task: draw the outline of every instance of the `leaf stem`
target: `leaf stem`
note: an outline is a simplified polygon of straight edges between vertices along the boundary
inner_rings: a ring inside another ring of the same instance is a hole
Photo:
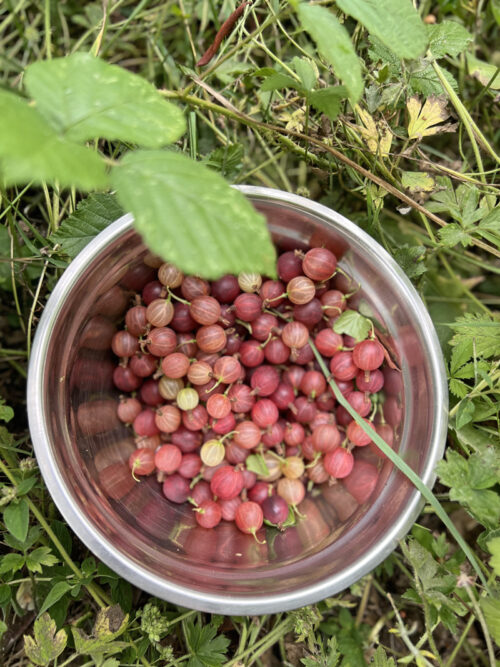
[[[453,536],[473,567],[486,590],[490,591],[489,585],[477,560],[472,550],[454,525],[433,493],[422,481],[414,471],[364,420],[351,406],[342,394],[336,383],[330,375],[323,359],[311,338],[309,343],[318,363],[328,382],[338,402],[344,407],[363,430],[392,462],[414,485],[426,500],[434,509],[437,515]]]
[[[472,589],[470,585],[465,580],[464,585],[472,605],[472,606],[481,626],[487,647],[490,667],[495,667],[496,664],[495,653],[486,621]]]

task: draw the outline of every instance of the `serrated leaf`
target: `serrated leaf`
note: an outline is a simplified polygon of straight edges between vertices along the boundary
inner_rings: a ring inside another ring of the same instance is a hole
[[[421,94],[425,99],[431,95],[442,95],[442,85],[438,76],[431,64],[425,65],[428,61],[422,60],[420,66],[414,69],[410,74],[408,82],[408,89],[411,94]],[[441,68],[441,72],[453,90],[458,92],[458,83],[451,73],[447,69]]]
[[[450,368],[451,374],[454,375],[457,370],[471,359],[473,355],[473,345],[471,339],[462,339],[452,350]]]
[[[416,278],[427,271],[427,267],[425,261],[426,250],[424,246],[409,246],[405,244],[394,250],[394,258],[405,272],[410,278]]]
[[[327,62],[333,66],[335,73],[344,83],[353,102],[357,102],[363,92],[363,83],[360,63],[347,30],[343,27],[333,13],[324,7],[302,3],[298,6],[298,14],[301,25],[306,30],[316,43],[320,55],[324,57]]]
[[[429,48],[435,58],[440,58],[446,55],[456,56],[467,48],[468,44],[473,41],[473,36],[460,24],[454,21],[446,20],[441,23],[427,26],[429,42]]]
[[[25,559],[23,555],[15,553],[10,553],[3,556],[0,560],[0,574],[3,574],[7,572],[14,572],[20,569],[25,564]]]
[[[300,88],[300,83],[294,79],[290,76],[282,73],[275,73],[264,80],[261,86],[261,91],[266,92],[277,90],[284,88],[289,88],[296,89]]]
[[[356,311],[347,309],[341,314],[335,322],[333,328],[336,333],[341,334],[346,334],[351,336],[359,342],[365,340],[369,335],[373,328],[370,320]]]
[[[23,498],[18,502],[12,502],[4,509],[3,516],[3,520],[6,528],[15,538],[23,543],[27,536],[29,524],[29,509],[27,501]]]
[[[495,65],[487,63],[481,60],[476,58],[470,53],[466,53],[466,58],[469,74],[475,78],[484,86],[488,84],[497,71],[497,67]],[[491,84],[489,89],[496,90],[500,90],[500,75],[497,75]]]
[[[392,657],[388,658],[386,652],[382,646],[378,646],[373,656],[373,667],[396,667],[396,663]]]
[[[60,187],[74,186],[84,191],[107,187],[108,180],[105,170],[105,163],[96,152],[67,140],[59,135],[40,114],[23,99],[10,92],[0,91],[0,183],[2,179],[6,185],[24,184],[31,181],[37,184],[44,183],[58,183]]]
[[[407,108],[409,116],[408,129],[408,135],[410,139],[422,138],[428,136],[447,131],[451,131],[452,124],[438,125],[449,117],[449,113],[446,109],[447,102],[446,98],[432,95],[426,100],[424,104],[415,96],[411,97],[407,103]]]
[[[250,454],[245,461],[245,465],[248,470],[258,475],[264,477],[269,475],[269,470],[264,458],[261,454]]]
[[[374,35],[397,55],[401,58],[413,59],[423,54],[428,43],[425,26],[410,0],[370,0],[337,0],[337,6],[345,13],[355,18],[367,29],[369,33]]]
[[[463,381],[452,378],[449,382],[449,389],[452,394],[461,399],[468,395],[470,391],[470,387],[463,382]]]
[[[412,193],[431,192],[436,185],[435,180],[427,172],[418,172],[402,171],[401,178],[403,187]]]
[[[78,203],[76,210],[64,220],[58,229],[50,237],[50,241],[60,244],[62,251],[71,258],[75,257],[96,235],[102,231],[112,222],[119,218],[123,213],[114,196],[107,194],[94,193]]]
[[[331,120],[335,120],[340,112],[342,101],[347,98],[347,90],[345,86],[331,86],[310,92],[307,96],[308,102],[316,109],[327,116]]]
[[[318,73],[314,62],[305,58],[294,57],[292,60],[292,64],[301,81],[303,89],[310,92],[315,87],[318,76]]]
[[[67,592],[71,590],[72,586],[68,582],[64,581],[59,581],[52,587],[45,599],[40,608],[39,614],[42,614],[63,597]]]
[[[217,635],[217,628],[211,623],[204,625],[187,622],[185,625],[185,632],[187,644],[191,655],[188,663],[188,667],[221,667],[225,659],[226,652],[231,640],[223,635]]]
[[[465,339],[473,341],[473,346],[474,352],[477,357],[486,359],[497,354],[500,347],[500,319],[494,315],[468,313],[460,317],[453,323],[448,325],[452,328],[455,333],[450,343],[453,347]]]
[[[149,148],[158,148],[177,140],[185,131],[185,120],[181,110],[163,99],[159,92],[143,78],[118,66],[109,64],[87,53],[75,53],[70,56],[35,62],[27,67],[24,79],[26,89],[36,102],[37,107],[57,131],[73,141],[82,142],[96,138],[125,141]]]
[[[486,527],[493,529],[497,527],[500,520],[500,497],[495,491],[488,489],[476,489],[471,486],[471,482],[469,462],[456,452],[448,450],[446,460],[438,463],[437,470],[441,482],[450,487],[449,495],[451,500],[460,502],[470,514]]]
[[[64,651],[67,641],[67,636],[64,630],[57,631],[56,623],[51,618],[48,613],[44,613],[34,622],[34,638],[28,635],[24,635],[24,649],[27,656],[31,661],[37,665],[45,666],[55,659]]]
[[[370,114],[356,104],[355,109],[364,126],[356,126],[365,141],[370,151],[375,154],[379,154],[383,157],[387,157],[389,152],[392,141],[392,134],[387,124],[383,119],[377,123]]]
[[[490,566],[493,570],[496,576],[500,577],[500,537],[495,537],[492,539],[487,541],[487,546],[492,556],[489,562]]]
[[[51,553],[50,547],[43,546],[35,549],[26,556],[26,564],[29,570],[33,572],[42,572],[42,566],[51,567],[58,563],[58,558]]]
[[[450,223],[446,226],[438,230],[438,234],[441,241],[446,247],[453,247],[459,243],[466,247],[472,243],[472,239],[468,232],[464,230],[456,223]]]
[[[487,624],[490,633],[497,645],[500,646],[500,599],[492,596],[488,596],[480,599],[479,602]]]
[[[258,213],[243,194],[229,186],[219,174],[179,153],[167,151],[136,151],[126,155],[119,166],[112,170],[112,182],[117,191],[117,197],[122,206],[133,213],[136,227],[152,251],[175,264],[186,273],[214,279],[226,273],[237,274],[242,271],[256,272],[269,276],[275,276],[276,252],[269,235],[264,217]]]
[[[455,420],[456,428],[459,429],[472,421],[474,417],[475,407],[474,403],[471,401],[466,401],[462,400],[460,403],[457,411]]]

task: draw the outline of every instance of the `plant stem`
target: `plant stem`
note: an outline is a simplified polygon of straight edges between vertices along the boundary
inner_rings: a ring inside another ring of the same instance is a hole
[[[480,623],[487,646],[490,667],[495,667],[496,663],[495,657],[495,653],[488,628],[483,613],[469,584],[465,581],[464,586],[467,592],[475,613]]]
[[[44,15],[44,25],[45,47],[45,51],[46,57],[49,61],[52,57],[52,53],[51,30],[51,19],[50,4],[50,0],[45,0]]]
[[[483,175],[483,167],[476,140],[476,137],[483,147],[493,158],[498,163],[500,163],[500,158],[495,152],[479,129],[460,99],[444,75],[442,70],[434,59],[432,66],[438,77],[443,88],[448,95],[459,116],[463,123],[472,144],[478,166],[480,169],[480,176]]]
[[[51,528],[43,515],[38,508],[28,496],[25,496],[30,510],[58,550],[61,556],[70,569],[71,569],[80,581],[85,577],[75,564]],[[111,604],[111,602],[108,597],[100,587],[92,582],[85,585],[89,593],[101,608]],[[5,464],[0,458],[0,469],[14,486],[18,486],[17,480]]]
[[[356,422],[380,449],[393,463],[415,486],[435,510],[436,514],[448,529],[466,556],[473,567],[486,590],[491,593],[488,583],[478,562],[472,550],[457,529],[433,493],[422,481],[414,471],[364,420],[351,406],[340,391],[336,383],[332,378],[326,366],[313,341],[310,338],[309,343],[318,363],[328,382],[338,402],[346,409]]]

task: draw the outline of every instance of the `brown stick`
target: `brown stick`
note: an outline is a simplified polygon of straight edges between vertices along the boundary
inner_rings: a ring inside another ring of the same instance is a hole
[[[216,35],[213,43],[205,52],[196,64],[199,67],[207,65],[217,52],[224,38],[231,33],[238,19],[241,15],[247,5],[251,4],[251,0],[248,0],[241,3],[230,15],[222,25]]]

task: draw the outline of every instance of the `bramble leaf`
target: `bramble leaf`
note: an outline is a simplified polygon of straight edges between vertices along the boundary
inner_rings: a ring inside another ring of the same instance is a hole
[[[324,57],[327,62],[333,66],[335,73],[343,82],[346,87],[353,102],[357,102],[363,90],[361,67],[356,53],[347,30],[340,23],[334,14],[324,7],[302,3],[298,6],[298,14],[301,25],[306,30],[316,43],[320,55]]]
[[[460,24],[455,21],[446,20],[441,23],[427,26],[427,30],[429,39],[429,48],[435,58],[439,58],[447,55],[456,56],[467,48],[468,44],[473,41],[473,36]]]
[[[112,182],[117,191],[118,200],[126,210],[131,211],[135,218],[135,226],[151,250],[164,259],[172,262],[186,273],[214,279],[226,273],[237,274],[242,271],[254,271],[270,276],[275,276],[275,249],[271,241],[264,217],[258,213],[242,193],[230,187],[219,174],[179,153],[168,151],[135,151],[126,155],[119,166],[112,169]]]
[[[75,53],[66,57],[34,62],[26,68],[24,82],[27,90],[36,102],[37,108],[59,133],[63,133],[70,141],[83,142],[96,138],[125,141],[149,148],[158,148],[176,140],[184,133],[186,124],[182,110],[163,99],[155,87],[141,77],[120,67],[108,63],[87,53]]]
[[[304,58],[294,57],[292,60],[292,65],[300,79],[304,90],[309,91],[315,87],[318,76],[318,72],[314,61]]]
[[[367,29],[369,33],[374,35],[397,55],[401,58],[416,58],[424,53],[428,41],[425,26],[410,0],[379,0],[375,2],[368,0],[337,0],[337,6],[345,13],[356,19]]]
[[[340,112],[341,108],[341,102],[347,98],[347,90],[345,86],[330,86],[325,88],[320,89],[310,92],[307,96],[308,102],[316,109],[327,116],[331,120],[335,120]]]
[[[53,183],[57,182],[61,188],[73,186],[84,191],[107,187],[108,180],[105,170],[105,163],[96,152],[72,142],[59,135],[35,108],[31,107],[25,100],[12,93],[0,90],[0,181],[8,185],[22,184],[32,182],[39,184],[44,182]]]
[[[79,202],[75,211],[63,221],[59,228],[48,239],[54,243],[60,244],[62,251],[71,258],[75,257],[95,236],[124,213],[118,204],[115,197],[109,194],[95,193]]]
[[[64,630],[60,630],[56,632],[57,627],[55,621],[51,619],[48,613],[44,613],[34,622],[34,638],[28,635],[24,635],[24,649],[27,656],[32,662],[43,667],[47,665],[54,660],[64,651],[67,641],[67,636]]]
[[[500,577],[500,537],[495,537],[488,541],[487,544],[488,549],[492,555],[492,557],[489,562],[490,565],[496,575]]]

